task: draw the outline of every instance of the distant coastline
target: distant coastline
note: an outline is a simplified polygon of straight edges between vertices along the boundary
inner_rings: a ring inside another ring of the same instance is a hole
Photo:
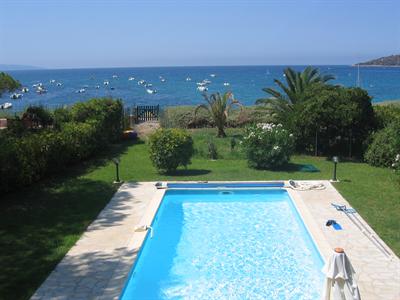
[[[362,66],[381,67],[400,67],[400,54],[396,54],[398,55],[393,55],[382,57],[375,59],[370,60],[368,61],[355,64],[355,66]]]
[[[393,68],[399,68],[400,66],[400,65],[372,65],[358,64],[354,64],[350,66],[355,67],[371,67],[382,68],[386,67]]]
[[[0,71],[18,71],[35,70],[40,70],[45,69],[40,67],[35,66],[25,65],[20,65],[4,64],[0,64]]]

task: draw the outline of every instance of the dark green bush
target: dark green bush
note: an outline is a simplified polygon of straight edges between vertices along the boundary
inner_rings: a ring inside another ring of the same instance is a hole
[[[10,121],[11,126],[7,129],[0,132],[0,192],[10,191],[20,186],[27,186],[49,174],[59,172],[69,165],[87,159],[122,136],[122,105],[120,101],[108,99],[96,99],[74,106],[70,109],[58,109],[52,114],[41,109],[30,109],[26,115],[35,117],[22,120],[16,118]],[[37,126],[24,126],[27,119],[40,120]],[[54,127],[46,125],[50,115],[54,115]]]
[[[194,151],[193,145],[193,141],[189,133],[181,129],[159,129],[149,137],[150,152],[150,159],[159,172],[164,173],[172,172],[178,168],[178,166],[183,166],[185,167],[189,164]]]
[[[307,99],[294,105],[287,111],[282,120],[283,124],[294,134],[296,141],[296,147],[299,152],[312,152],[319,155],[341,155],[350,157],[354,156],[361,157],[365,150],[365,143],[369,136],[376,126],[376,122],[374,112],[371,103],[371,98],[366,91],[359,88],[348,88],[333,86],[317,86],[308,91]]]
[[[56,127],[59,129],[61,128],[62,124],[69,122],[72,120],[72,115],[70,109],[69,109],[65,107],[61,108],[56,108],[53,113],[54,125]]]
[[[23,123],[25,127],[32,129],[33,128],[37,129],[38,128],[44,128],[53,125],[53,117],[50,111],[46,110],[43,106],[29,106],[23,114],[22,117],[22,123]]]
[[[392,122],[395,121],[400,122],[400,103],[396,103],[398,104],[394,104],[376,105],[374,106],[374,110],[377,122],[377,126],[380,130],[381,129],[387,126]]]
[[[367,150],[365,156],[365,160],[370,164],[374,166],[388,167],[392,167],[393,163],[395,163],[396,156],[400,154],[400,121],[396,121],[391,123],[386,127],[373,134],[372,141]]]

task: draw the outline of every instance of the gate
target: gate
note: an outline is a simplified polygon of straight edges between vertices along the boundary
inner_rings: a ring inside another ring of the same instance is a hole
[[[132,109],[128,108],[126,109],[126,113],[129,117],[130,121],[130,123],[134,123],[137,124],[141,122],[150,121],[158,121],[159,119],[160,109],[159,105],[145,105],[141,106],[136,106],[132,107]]]

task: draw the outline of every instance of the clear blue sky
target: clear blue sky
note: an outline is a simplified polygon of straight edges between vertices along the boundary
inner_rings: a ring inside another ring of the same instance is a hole
[[[331,1],[327,0],[313,1],[306,0],[288,1],[233,0],[181,1],[87,0],[0,0],[0,64],[15,64],[30,65],[53,68],[130,66],[209,65],[286,64],[349,64],[368,59],[400,52],[400,0],[380,1],[356,0]]]

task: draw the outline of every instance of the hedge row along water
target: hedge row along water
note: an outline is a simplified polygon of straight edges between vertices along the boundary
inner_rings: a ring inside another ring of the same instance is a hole
[[[69,108],[61,108],[54,111],[48,111],[40,107],[29,107],[21,118],[17,117],[9,121],[10,127],[0,132],[0,193],[11,191],[21,186],[27,186],[50,174],[60,172],[67,166],[89,158],[121,137],[123,128],[122,123],[123,107],[121,101],[109,99],[93,99],[86,102],[76,104]]]

